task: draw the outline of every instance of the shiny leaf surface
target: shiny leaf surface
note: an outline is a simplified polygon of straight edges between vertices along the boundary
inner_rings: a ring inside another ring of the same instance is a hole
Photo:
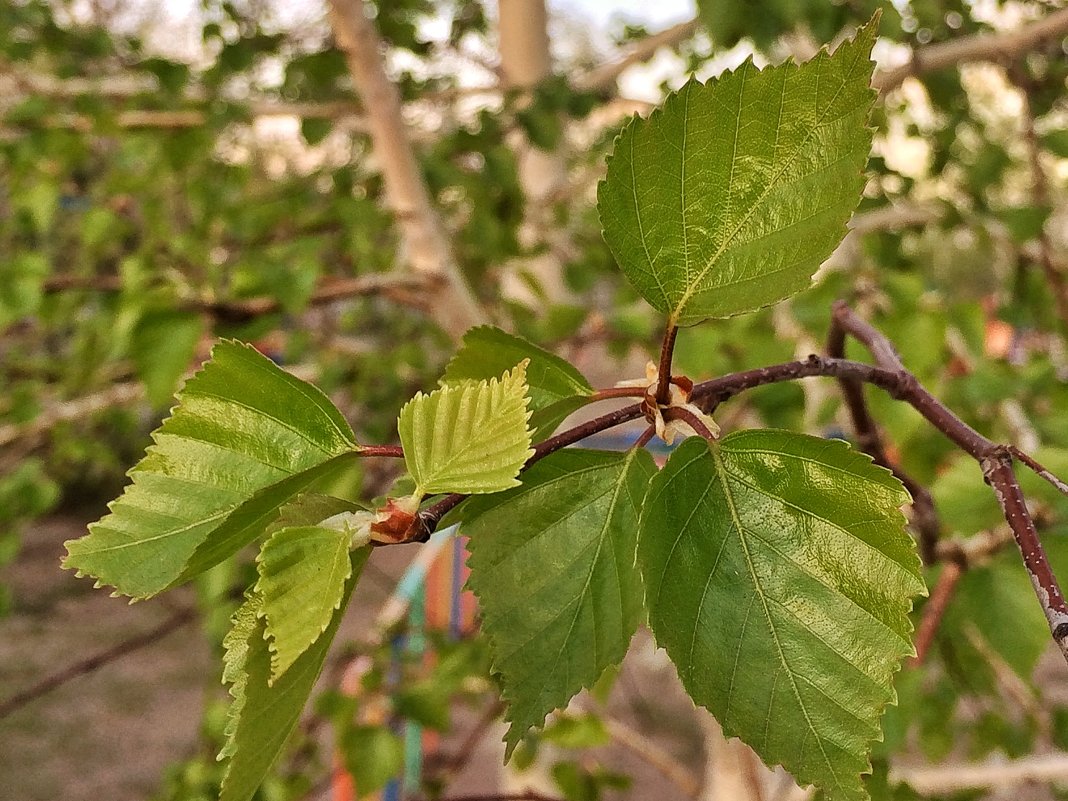
[[[350,576],[344,587],[342,599],[327,628],[284,674],[271,684],[271,655],[266,639],[265,621],[262,617],[261,599],[254,595],[235,613],[234,626],[225,640],[224,679],[231,683],[232,701],[226,725],[227,741],[219,757],[229,759],[219,801],[249,801],[281,751],[293,729],[319,675],[349,598],[371,548],[363,548],[351,554]]]
[[[526,374],[532,414],[530,424],[536,439],[541,435],[548,435],[569,414],[582,405],[582,399],[592,394],[593,388],[582,374],[568,362],[528,341],[491,326],[482,326],[470,330],[464,337],[462,346],[446,368],[442,384],[450,384],[465,380],[488,380],[496,377],[524,359],[529,360]]]
[[[597,197],[605,239],[623,271],[645,299],[677,324],[689,325],[711,317],[727,317],[778,302],[808,286],[811,276],[846,233],[845,224],[859,201],[864,184],[863,170],[873,137],[865,122],[875,95],[869,86],[874,64],[868,58],[876,36],[876,19],[830,54],[824,51],[808,62],[759,69],[751,62],[704,84],[692,79],[646,119],[635,118],[618,137]]]
[[[187,383],[171,416],[153,434],[154,443],[129,474],[132,482],[103,519],[91,525],[88,536],[68,542],[65,566],[94,577],[125,595],[146,598],[221,561],[258,536],[284,502],[352,455],[356,445],[350,426],[321,391],[287,373],[250,347],[230,340],[216,344],[210,361]]]
[[[642,512],[637,558],[645,581],[650,627],[670,655],[690,696],[714,714],[728,735],[740,737],[770,764],[780,763],[803,784],[816,784],[832,799],[865,799],[860,775],[868,771],[871,742],[880,736],[879,719],[885,705],[895,699],[892,678],[901,658],[912,651],[909,615],[913,596],[925,592],[918,559],[898,507],[909,499],[897,479],[843,442],[772,430],[752,430],[729,435],[716,446],[696,437],[684,442],[654,479]]]
[[[524,473],[522,488],[471,502],[464,507],[462,529],[470,538],[470,586],[479,598],[484,630],[491,642],[494,671],[499,674],[508,708],[506,719],[512,724],[506,736],[509,754],[531,726],[540,726],[549,712],[565,705],[578,690],[591,686],[608,666],[620,662],[641,616],[641,584],[634,562],[640,504],[656,466],[644,449],[622,454],[566,449],[536,463]]]

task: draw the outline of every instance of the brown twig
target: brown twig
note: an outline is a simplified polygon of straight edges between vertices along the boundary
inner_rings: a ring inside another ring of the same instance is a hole
[[[401,446],[387,445],[363,445],[358,447],[358,454],[367,457],[376,457],[403,458],[404,454]]]
[[[914,637],[915,656],[910,660],[910,666],[917,666],[925,660],[957,584],[965,571],[963,562],[952,560],[945,565],[932,592],[923,609],[923,615]]]
[[[658,369],[658,376],[655,397],[657,404],[664,405],[669,404],[670,398],[671,376],[673,353],[679,327],[673,323],[669,323],[663,338]]]
[[[869,412],[861,381],[843,377],[839,382],[860,448],[872,457],[875,463],[891,470],[906,487],[913,499],[913,522],[919,535],[919,551],[925,564],[932,564],[936,559],[936,546],[942,529],[933,498],[927,489],[916,481],[888,457],[878,427]],[[844,359],[846,334],[851,334],[868,347],[879,366],[887,369],[904,371],[904,366],[892,344],[868,323],[860,318],[841,300],[833,305],[831,324],[828,335],[827,348],[828,356]]]
[[[663,409],[663,414],[665,421],[680,420],[686,423],[700,436],[709,441],[715,441],[716,435],[711,432],[703,421],[698,416],[688,409],[677,406],[670,406]]]
[[[360,296],[378,294],[387,295],[408,305],[425,306],[421,298],[434,290],[438,283],[426,277],[385,273],[374,273],[350,278],[336,278],[325,282],[313,292],[308,301],[308,307],[320,306]],[[177,308],[181,310],[206,312],[222,320],[248,319],[282,311],[284,307],[277,297],[259,296],[250,298],[219,300],[196,298],[186,298],[177,300]],[[57,275],[47,279],[44,285],[45,292],[57,292],[81,289],[102,292],[120,292],[124,287],[117,276],[98,276],[88,277],[65,275]]]
[[[1048,482],[1063,494],[1068,495],[1068,484],[1056,476],[1045,467],[1032,457],[1025,453],[1015,446],[1009,445],[1007,448],[1013,457],[1029,468],[1040,477]]]
[[[186,608],[177,612],[154,628],[148,631],[122,641],[114,646],[86,659],[82,660],[46,677],[30,687],[11,696],[0,703],[0,719],[5,718],[24,706],[75,679],[93,672],[107,664],[154,643],[192,621],[196,615],[194,608]]]
[[[655,435],[656,431],[655,425],[649,425],[637,439],[634,444],[634,447],[641,448],[648,444]]]
[[[644,397],[646,393],[646,389],[638,386],[619,386],[600,389],[594,392],[590,397],[591,402],[616,398],[627,398]]]
[[[815,376],[862,381],[881,388],[896,399],[907,402],[945,436],[978,461],[1001,506],[1018,547],[1055,641],[1068,663],[1068,608],[1041,544],[1012,468],[1012,454],[1008,447],[991,441],[966,423],[926,390],[914,375],[903,369],[893,369],[837,358],[810,355],[808,359],[744,371],[709,380],[695,386],[690,394],[691,402],[703,402],[708,409],[746,390],[765,385]],[[589,421],[539,443],[527,465],[563,447],[643,415],[642,404],[634,404]],[[416,541],[426,540],[445,514],[464,499],[464,495],[449,495],[420,514],[421,531]],[[855,327],[849,332],[862,331],[869,341],[865,343],[886,362],[893,349],[888,340],[874,328]]]
[[[1018,545],[1034,589],[1043,609],[1055,642],[1068,661],[1068,606],[1042,546],[1013,469],[1011,455],[1006,448],[998,448],[981,460],[984,475],[993,490]]]

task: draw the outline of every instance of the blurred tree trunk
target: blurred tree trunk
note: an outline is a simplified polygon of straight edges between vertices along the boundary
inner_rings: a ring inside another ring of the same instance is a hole
[[[524,222],[519,231],[519,241],[526,249],[542,244],[550,244],[549,250],[509,265],[503,289],[506,295],[529,302],[536,301],[518,274],[524,270],[541,285],[551,303],[566,299],[566,291],[562,280],[560,259],[553,241],[554,235],[547,224],[548,208],[552,197],[565,183],[567,178],[563,155],[559,151],[549,152],[536,147],[520,134],[516,143],[519,176],[527,204]],[[544,0],[498,0],[500,69],[504,88],[531,91],[553,74],[548,29],[548,14]],[[521,103],[532,102],[528,95]]]

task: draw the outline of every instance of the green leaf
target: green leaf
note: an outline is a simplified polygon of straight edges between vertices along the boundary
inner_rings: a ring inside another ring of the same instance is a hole
[[[526,376],[526,364],[522,362],[500,378],[487,381],[466,381],[448,385],[427,395],[420,392],[400,410],[398,428],[408,469],[416,483],[418,495],[443,492],[492,493],[519,485],[516,477],[531,454]]]
[[[310,525],[283,528],[275,532],[265,543],[257,559],[259,577],[254,590],[262,598],[262,614],[266,621],[266,631],[271,651],[271,682],[276,681],[318,638],[327,627],[342,600],[345,584],[350,575],[349,553],[354,533],[345,526]],[[371,521],[371,513],[362,513],[367,515],[367,527]]]
[[[727,317],[778,302],[807,287],[815,270],[843,238],[849,217],[860,199],[872,134],[865,122],[876,93],[869,88],[873,65],[868,57],[876,37],[877,18],[829,55],[825,50],[804,65],[787,64],[758,70],[750,60],[735,71],[703,84],[692,79],[647,119],[635,118],[618,137],[598,194],[598,206],[606,242],[629,280],[649,303],[682,326],[713,317]]]
[[[347,770],[353,779],[357,797],[366,797],[381,789],[392,779],[400,775],[404,768],[404,746],[401,739],[384,726],[358,725],[344,730],[339,739],[339,747]]]
[[[165,406],[173,396],[176,385],[192,360],[204,328],[203,320],[199,314],[177,310],[160,310],[146,313],[138,321],[132,333],[131,352],[138,375],[145,385],[148,398],[153,405],[159,407]]]
[[[878,722],[884,706],[894,699],[892,676],[903,656],[912,652],[910,613],[913,595],[925,593],[919,562],[899,508],[909,497],[896,478],[844,443],[781,431],[755,430],[729,435],[717,445],[692,437],[676,450],[652,483],[642,511],[637,558],[645,583],[650,626],[671,657],[690,696],[714,714],[728,735],[742,738],[769,764],[780,763],[802,784],[817,784],[833,799],[865,799],[860,775],[868,771],[871,742],[880,736]]]
[[[229,759],[219,801],[249,801],[281,751],[294,727],[318,677],[350,596],[371,548],[362,548],[350,555],[351,573],[343,591],[341,603],[327,628],[284,674],[271,684],[271,656],[266,639],[265,622],[260,616],[260,599],[255,595],[235,613],[234,627],[225,640],[224,680],[230,681],[233,699],[226,724],[227,741],[219,756]]]
[[[526,372],[532,414],[530,424],[536,439],[549,435],[566,416],[583,405],[585,399],[593,393],[593,388],[582,374],[566,360],[523,339],[491,326],[481,326],[470,330],[465,334],[461,348],[446,367],[442,383],[447,385],[466,380],[490,380],[525,359],[529,360]]]
[[[92,576],[131,597],[147,597],[218,563],[261,534],[280,506],[314,480],[354,458],[355,441],[349,425],[321,391],[283,371],[251,347],[225,340],[214,347],[211,360],[184,386],[173,414],[153,434],[154,444],[129,474],[133,481],[103,519],[91,525],[89,535],[66,543],[68,554],[64,566]]]
[[[470,587],[479,598],[484,630],[491,643],[494,671],[500,675],[511,725],[506,737],[508,755],[532,726],[540,726],[549,712],[565,705],[578,690],[592,686],[607,667],[621,661],[641,616],[641,581],[634,564],[639,509],[655,465],[643,448],[624,454],[568,449],[541,460],[524,472],[522,488],[465,504],[463,530],[469,537]]]

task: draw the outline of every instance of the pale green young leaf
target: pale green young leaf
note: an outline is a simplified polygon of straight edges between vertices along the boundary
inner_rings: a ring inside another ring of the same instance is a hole
[[[653,480],[642,510],[638,552],[651,628],[676,665],[688,694],[714,714],[728,736],[739,736],[769,764],[782,764],[801,784],[816,784],[832,799],[865,799],[861,774],[869,771],[871,742],[880,737],[879,720],[885,704],[894,700],[892,677],[902,657],[912,652],[910,614],[913,596],[925,592],[919,562],[899,508],[909,497],[895,477],[843,442],[780,431],[756,430],[732,434],[716,445],[695,437],[680,446]]]
[[[868,58],[876,37],[876,18],[831,54],[823,51],[809,62],[758,69],[751,61],[704,84],[692,79],[647,119],[635,118],[618,137],[597,194],[604,237],[624,273],[643,297],[677,324],[689,325],[711,317],[728,317],[783,300],[808,286],[812,275],[846,233],[846,223],[860,199],[872,134],[866,123],[875,94],[869,87],[874,64]]]
[[[356,445],[350,426],[320,390],[288,374],[250,347],[230,340],[216,344],[210,361],[187,383],[171,416],[156,430],[145,457],[129,472],[132,482],[103,519],[90,526],[89,535],[66,543],[68,554],[64,565],[132,597],[147,597],[218,563],[261,534],[281,505],[320,476],[327,474],[354,456]]]
[[[486,381],[466,381],[448,385],[427,395],[419,393],[400,410],[398,428],[407,467],[420,494],[459,492],[471,494],[491,493],[519,485],[515,477],[533,452],[530,448],[531,436],[527,423],[529,418],[525,362],[521,362],[503,376]]]
[[[501,494],[469,501],[464,507],[462,529],[469,538],[470,587],[478,597],[483,618],[482,628],[491,642],[494,671],[500,676],[511,725],[506,737],[508,755],[532,726],[540,726],[549,712],[565,705],[580,689],[592,686],[607,667],[621,662],[641,615],[641,581],[634,563],[639,509],[655,467],[647,451],[640,449],[625,454],[567,449],[537,462],[524,472],[522,487]]]
[[[223,676],[232,682],[231,691],[233,698],[226,726],[227,740],[218,758],[229,760],[223,781],[220,801],[248,801],[254,794],[288,739],[321,671],[328,649],[335,635],[346,605],[371,548],[362,548],[350,554],[351,574],[345,585],[339,608],[335,611],[327,628],[284,674],[271,684],[271,656],[266,639],[265,621],[258,616],[260,599],[253,597],[235,614],[235,626],[224,642],[227,648]]]
[[[442,384],[452,384],[467,380],[487,380],[495,378],[524,359],[529,360],[526,373],[532,416],[529,424],[535,432],[535,440],[549,435],[567,415],[583,405],[585,399],[593,393],[593,389],[585,377],[569,362],[523,339],[491,326],[481,326],[472,329],[465,334],[461,348],[447,365]]]
[[[350,575],[349,549],[354,534],[343,527],[334,528],[316,525],[283,528],[273,533],[263,546],[257,559],[258,578],[254,591],[262,599],[261,614],[266,620],[266,632],[271,652],[271,683],[277,680],[318,638],[329,624],[342,599],[345,584]],[[370,525],[370,513],[364,513],[368,518],[365,524]]]

